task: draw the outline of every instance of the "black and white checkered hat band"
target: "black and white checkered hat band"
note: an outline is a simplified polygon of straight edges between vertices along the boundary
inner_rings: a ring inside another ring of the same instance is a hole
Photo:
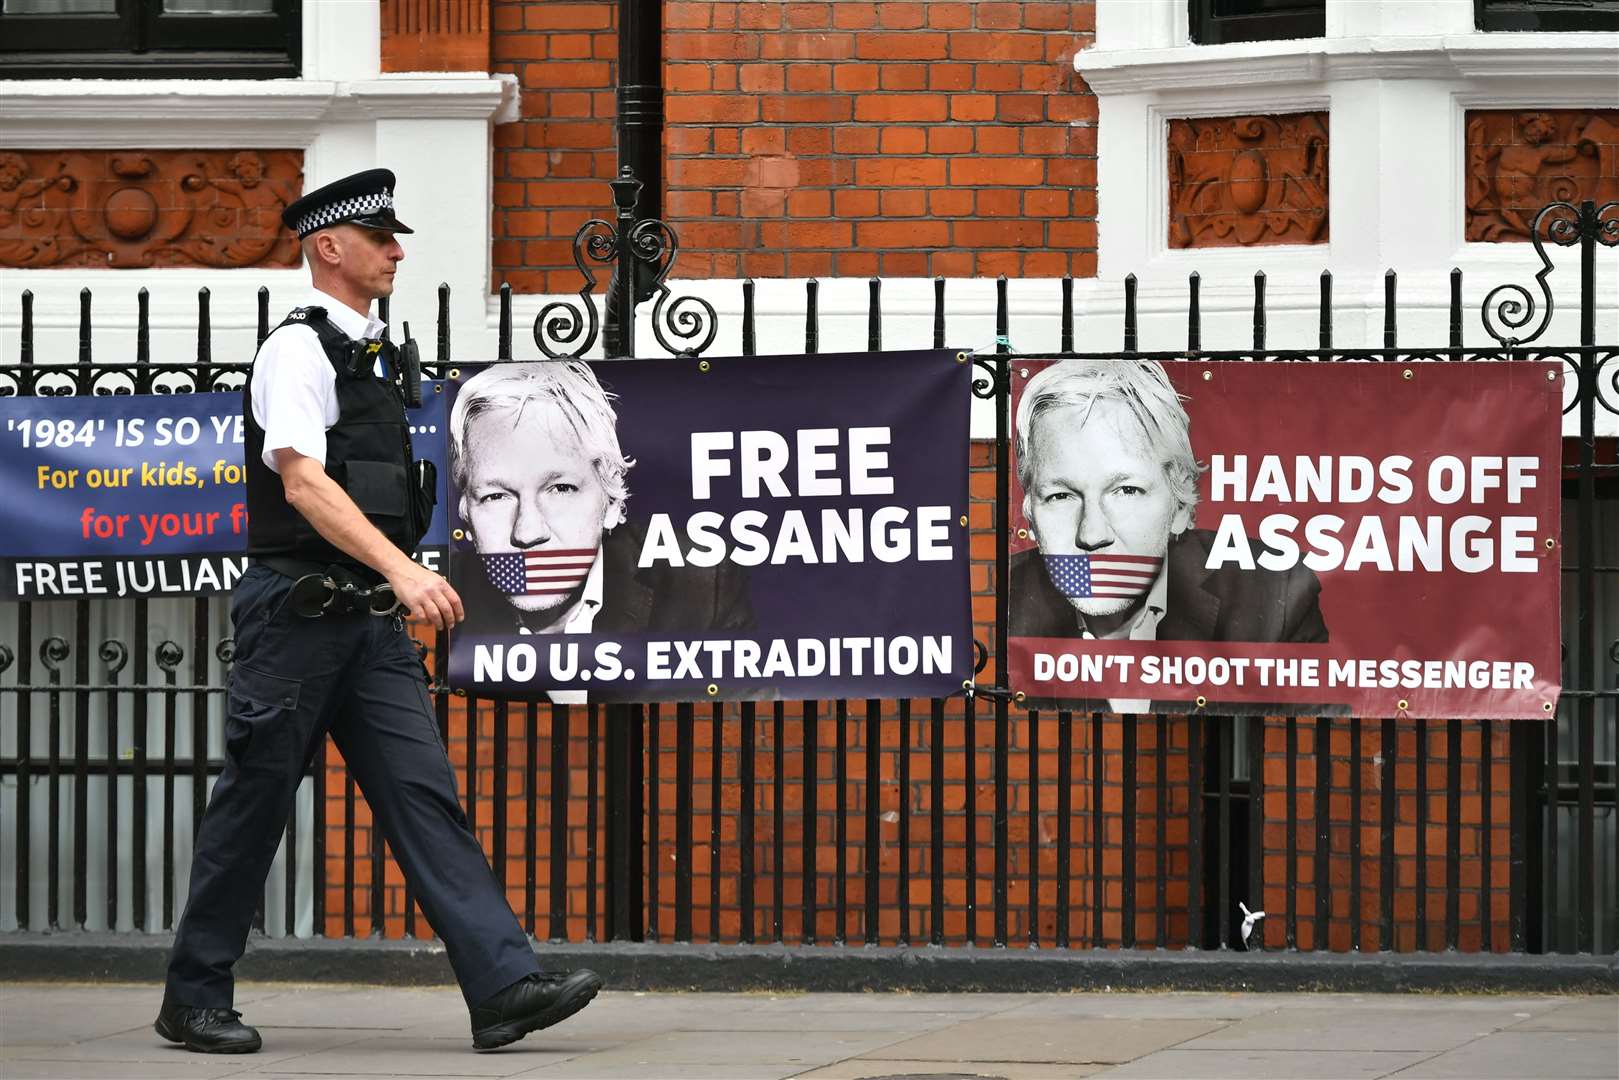
[[[326,226],[379,212],[393,209],[393,199],[389,192],[384,191],[342,199],[316,209],[298,220],[296,230],[301,237]]]

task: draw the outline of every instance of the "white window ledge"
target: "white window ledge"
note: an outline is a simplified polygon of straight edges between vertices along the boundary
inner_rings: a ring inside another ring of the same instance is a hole
[[[1095,94],[1104,95],[1170,90],[1193,90],[1332,80],[1397,79],[1519,78],[1541,80],[1605,78],[1612,84],[1619,69],[1619,33],[1526,33],[1424,37],[1321,38],[1144,49],[1087,49],[1074,56],[1074,67]]]
[[[394,119],[493,119],[497,124],[518,118],[516,77],[504,74],[417,73],[361,81],[277,80],[0,80],[0,124],[7,128],[7,143],[19,147],[92,146],[128,145],[132,139],[149,146],[186,146],[258,141],[268,133],[301,134],[306,144],[324,122]]]

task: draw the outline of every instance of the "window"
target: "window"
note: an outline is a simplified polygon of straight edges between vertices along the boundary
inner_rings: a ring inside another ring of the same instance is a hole
[[[1485,31],[1619,31],[1619,0],[1475,0],[1475,27]]]
[[[156,78],[179,77],[218,78],[290,78],[300,74],[300,0],[0,0],[0,78]]]
[[[1325,0],[1190,0],[1190,37],[1195,44],[1208,44],[1315,37],[1325,34]]]

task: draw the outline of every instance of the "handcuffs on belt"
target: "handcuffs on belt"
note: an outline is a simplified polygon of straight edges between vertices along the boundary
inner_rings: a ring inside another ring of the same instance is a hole
[[[329,613],[336,614],[363,612],[380,617],[393,617],[397,623],[404,605],[386,581],[364,590],[352,582],[338,582],[326,574],[310,573],[296,579],[290,593],[289,602],[294,613],[302,618],[316,618]]]

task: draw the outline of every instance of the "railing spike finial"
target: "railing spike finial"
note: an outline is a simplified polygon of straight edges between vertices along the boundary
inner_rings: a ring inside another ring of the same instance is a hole
[[[813,355],[819,352],[819,330],[818,303],[819,281],[812,277],[805,281],[806,303],[805,330],[805,353]]]
[[[1010,315],[1009,310],[1009,284],[1006,274],[999,274],[996,283],[996,353],[1008,354],[1012,351],[1009,334]]]
[[[447,282],[441,282],[438,289],[437,329],[435,359],[441,370],[449,364],[451,344],[450,333],[450,310],[451,288]]]
[[[1137,289],[1138,281],[1135,273],[1128,273],[1124,280],[1124,315],[1123,346],[1124,352],[1131,353],[1137,351],[1138,341]]]
[[[868,281],[868,336],[867,345],[868,351],[876,352],[882,350],[881,279],[874,275]]]
[[[34,340],[34,331],[33,308],[34,295],[32,289],[24,289],[21,295],[21,312],[18,361],[20,366],[27,366],[33,364]]]
[[[1074,328],[1073,324],[1074,312],[1074,279],[1072,274],[1065,274],[1061,280],[1060,351],[1065,353],[1072,352],[1074,348]]]
[[[1187,346],[1189,354],[1198,354],[1201,350],[1201,274],[1194,269],[1188,275]]]
[[[1394,349],[1397,345],[1397,292],[1398,278],[1396,272],[1391,268],[1384,274],[1384,349]]]
[[[198,389],[204,389],[208,380],[208,369],[211,362],[211,291],[206,285],[198,289],[198,311],[196,357],[198,368]]]
[[[1463,272],[1459,267],[1452,267],[1449,276],[1449,341],[1451,349],[1461,349],[1463,345]]]
[[[743,303],[742,314],[742,356],[752,356],[756,354],[756,321],[755,303],[756,283],[752,277],[747,277],[742,284]]]
[[[1333,276],[1330,270],[1322,270],[1319,281],[1319,317],[1318,334],[1319,344],[1322,351],[1319,358],[1324,361],[1329,359],[1333,341]]]
[[[150,364],[150,294],[147,288],[143,286],[137,292],[137,318],[136,363],[140,365]]]
[[[497,358],[503,360],[512,360],[512,289],[509,281],[502,281],[499,292],[499,311],[497,345]],[[535,333],[538,341],[538,318]]]
[[[92,333],[92,294],[90,288],[84,286],[80,291],[80,315],[78,335],[79,363],[88,366],[92,361],[91,337]]]
[[[1267,323],[1266,296],[1267,276],[1263,270],[1255,271],[1253,283],[1253,348],[1257,354],[1266,349]]]

